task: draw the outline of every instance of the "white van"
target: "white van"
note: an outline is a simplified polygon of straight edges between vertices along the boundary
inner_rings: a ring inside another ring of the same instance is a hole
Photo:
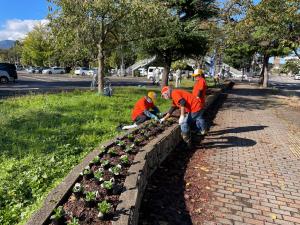
[[[160,72],[160,78],[159,78],[161,81],[162,77],[162,76],[164,69],[163,67],[149,67],[148,70],[147,79],[153,80],[155,79],[154,76],[154,72],[156,68],[158,68]]]

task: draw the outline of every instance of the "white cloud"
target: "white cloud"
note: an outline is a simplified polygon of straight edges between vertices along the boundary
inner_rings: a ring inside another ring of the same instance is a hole
[[[45,20],[23,20],[15,19],[13,20],[7,20],[3,27],[0,30],[0,40],[19,40],[24,38],[28,32],[32,31],[35,25],[39,23],[46,24],[48,23],[48,20],[44,19]]]

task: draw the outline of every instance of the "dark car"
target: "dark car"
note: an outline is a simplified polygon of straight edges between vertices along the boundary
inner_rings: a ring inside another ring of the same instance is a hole
[[[18,79],[16,68],[17,67],[13,64],[7,63],[0,63],[0,83],[8,83],[10,81],[16,81],[14,80]]]

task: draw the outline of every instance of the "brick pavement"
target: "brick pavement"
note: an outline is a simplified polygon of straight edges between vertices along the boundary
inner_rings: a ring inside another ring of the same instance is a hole
[[[209,166],[206,175],[211,180],[211,186],[209,190],[213,192],[213,200],[203,206],[214,210],[215,221],[207,221],[196,224],[266,224],[294,224],[300,224],[300,129],[292,129],[290,124],[276,116],[276,110],[284,108],[271,97],[265,95],[263,90],[251,86],[239,85],[232,90],[223,106],[220,110],[209,133],[199,148]]]

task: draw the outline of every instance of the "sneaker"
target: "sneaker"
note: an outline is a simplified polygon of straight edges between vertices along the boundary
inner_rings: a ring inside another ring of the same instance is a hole
[[[200,133],[202,134],[200,135],[206,135],[207,133],[207,131],[206,130],[202,130]]]
[[[207,131],[206,130],[202,130],[202,131],[195,132],[196,135],[199,136],[203,136],[207,134]]]

